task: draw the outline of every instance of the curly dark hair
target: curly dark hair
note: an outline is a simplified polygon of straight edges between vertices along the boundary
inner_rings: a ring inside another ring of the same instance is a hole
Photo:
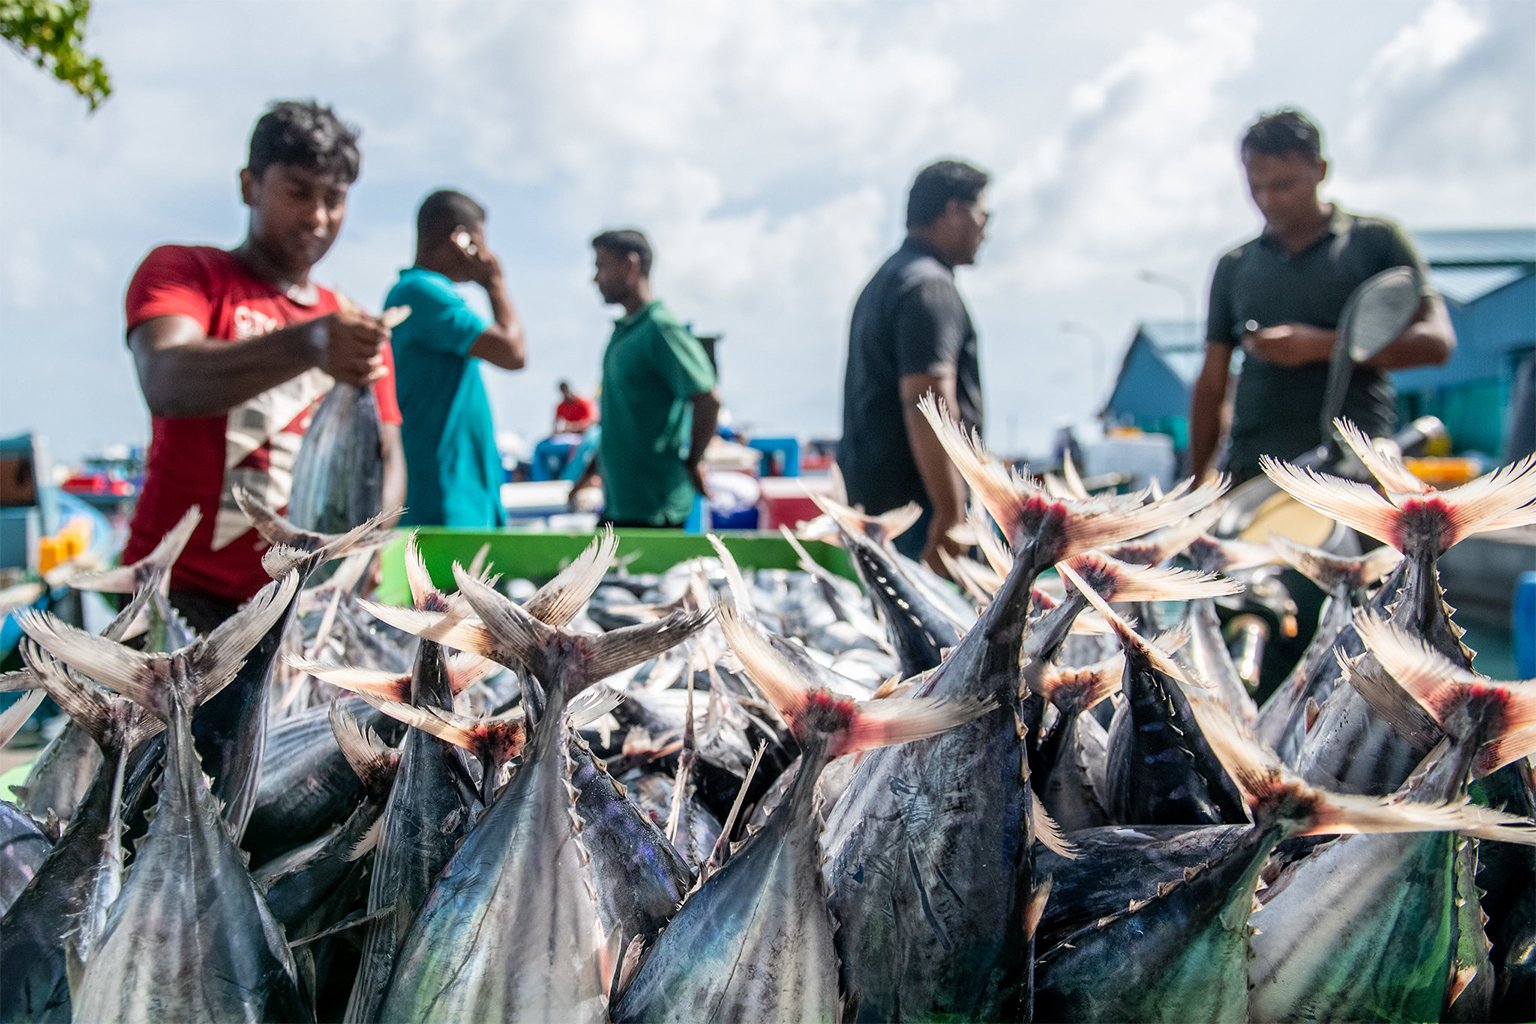
[[[330,107],[322,106],[315,101],[288,101],[275,102],[257,122],[251,136],[247,168],[259,179],[272,164],[290,164],[332,175],[346,184],[356,182],[360,171],[359,132],[357,128],[342,121]]]
[[[1322,151],[1321,132],[1315,123],[1298,109],[1286,108],[1262,115],[1244,134],[1239,151],[1272,156],[1296,154],[1314,161],[1320,160]]]

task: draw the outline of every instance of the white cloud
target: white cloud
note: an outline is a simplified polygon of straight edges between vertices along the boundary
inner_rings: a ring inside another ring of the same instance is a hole
[[[773,4],[570,2],[338,2],[310,5],[105,0],[93,8],[91,44],[105,56],[119,91],[97,115],[19,59],[0,62],[0,430],[37,426],[64,452],[141,435],[145,419],[121,341],[121,294],[136,259],[159,240],[237,242],[245,222],[234,187],[251,122],[273,97],[318,95],[364,127],[364,167],[343,237],[317,274],[372,306],[410,256],[413,206],[432,187],[459,185],[491,208],[491,234],[530,332],[531,366],[521,374],[486,372],[500,425],[535,435],[547,424],[555,378],[593,383],[610,319],[590,283],[590,235],[605,225],[638,223],[656,240],[660,293],[700,329],[723,331],[724,395],[739,417],[772,431],[836,432],[848,314],[858,288],[898,238],[909,175],[939,154],[970,158],[994,172],[994,230],[977,266],[960,274],[980,326],[993,437],[1005,445],[1043,443],[1058,417],[1085,414],[1137,318],[1180,315],[1182,299],[1135,279],[1142,267],[1174,275],[1200,296],[1215,253],[1255,228],[1235,163],[1235,138],[1256,111],[1294,101],[1319,114],[1337,142],[1338,192],[1353,204],[1389,210],[1408,223],[1535,221],[1536,122],[1530,108],[1536,5],[1432,2],[1336,6],[1160,0],[1156,2],[906,4],[785,0]],[[23,382],[54,377],[65,353],[87,399],[72,403]],[[1103,340],[1097,381],[1089,343],[1058,329],[1067,320],[1084,323]]]

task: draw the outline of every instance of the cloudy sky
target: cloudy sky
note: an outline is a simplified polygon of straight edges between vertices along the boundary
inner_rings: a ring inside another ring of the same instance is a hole
[[[901,237],[905,190],[914,171],[937,156],[963,156],[992,172],[994,221],[977,265],[959,274],[981,331],[991,442],[1008,451],[1040,447],[1061,420],[1086,417],[1103,399],[1138,319],[1176,319],[1201,308],[1214,256],[1258,228],[1236,166],[1235,139],[1259,111],[1297,104],[1321,121],[1333,169],[1328,195],[1355,209],[1392,214],[1410,228],[1536,225],[1536,5],[1525,0],[1287,0],[1283,2],[974,0],[963,2],[401,2],[97,0],[88,44],[108,65],[116,92],[97,113],[10,52],[0,53],[0,434],[36,429],[62,458],[147,435],[147,419],[123,342],[122,293],[137,260],[161,241],[237,244],[246,223],[235,181],[253,120],[273,98],[318,96],[363,128],[364,163],[344,232],[316,276],[375,306],[411,253],[414,205],[434,187],[462,187],[491,209],[489,231],[528,329],[531,366],[520,374],[486,373],[499,426],[537,437],[548,425],[559,377],[592,387],[611,318],[591,287],[589,237],[604,226],[639,225],[653,236],[657,292],[701,332],[722,332],[722,392],[737,421],[762,433],[836,435],[848,314],[861,283]]]

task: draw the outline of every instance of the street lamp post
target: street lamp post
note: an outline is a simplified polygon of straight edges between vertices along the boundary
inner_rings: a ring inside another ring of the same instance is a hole
[[[1090,392],[1095,392],[1103,379],[1103,361],[1104,347],[1102,335],[1098,331],[1086,324],[1078,321],[1063,321],[1058,328],[1064,333],[1077,334],[1089,339],[1092,354]]]
[[[1184,306],[1186,324],[1196,323],[1194,290],[1180,278],[1150,270],[1143,269],[1138,272],[1138,279],[1145,282],[1169,288],[1177,292],[1180,296]]]

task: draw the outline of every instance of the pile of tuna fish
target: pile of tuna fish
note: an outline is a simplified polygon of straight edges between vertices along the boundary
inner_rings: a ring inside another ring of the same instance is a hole
[[[195,513],[143,562],[88,582],[133,596],[102,637],[39,614],[23,614],[25,668],[0,685],[33,691],[0,721],[7,739],[46,691],[71,720],[34,766],[18,805],[0,804],[0,1020],[729,1021],[891,1020],[1202,1021],[1528,1019],[1536,1000],[1536,833],[1530,756],[1536,751],[1536,682],[1496,682],[1476,673],[1437,581],[1436,558],[1464,537],[1536,522],[1536,463],[1529,459],[1456,489],[1432,492],[1355,432],[1345,435],[1378,487],[1271,462],[1266,472],[1293,497],[1388,546],[1358,559],[1277,542],[1273,551],[1211,538],[1219,485],[1102,498],[1009,471],[929,407],[927,413],[979,502],[973,538],[985,559],[950,563],[963,592],[893,552],[888,540],[911,516],[862,517],[829,501],[824,507],[864,586],[821,571],[740,573],[728,551],[652,579],[613,572],[617,543],[606,533],[556,578],[537,588],[475,563],[434,584],[412,544],[406,556],[414,606],[384,607],[358,598],[370,557],[389,534],[372,522],[339,537],[305,531],[248,499],[243,506],[268,541],[272,583],[210,636],[194,636],[167,603],[166,576]],[[1224,647],[1213,601],[1242,590],[1246,571],[1281,556],[1329,593],[1313,645],[1272,698],[1256,707]]]

